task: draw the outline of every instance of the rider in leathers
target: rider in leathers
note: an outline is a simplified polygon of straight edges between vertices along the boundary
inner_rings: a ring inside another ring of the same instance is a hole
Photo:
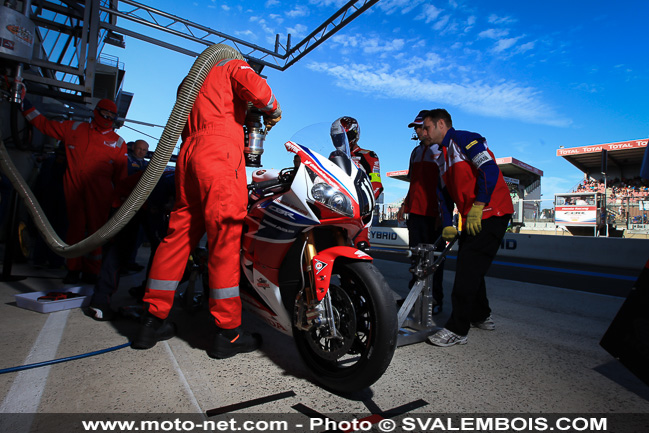
[[[182,144],[176,166],[176,203],[170,217],[168,233],[157,249],[149,276],[144,302],[147,311],[139,334],[133,343],[133,348],[148,349],[157,342],[173,336],[173,326],[165,321],[172,307],[175,291],[183,275],[190,254],[206,231],[209,251],[208,269],[210,294],[209,307],[217,328],[216,337],[208,355],[215,358],[226,358],[241,352],[249,352],[260,346],[262,338],[241,331],[241,301],[239,295],[240,264],[239,259],[241,234],[248,201],[244,153],[244,133],[243,128],[249,101],[264,113],[267,128],[271,127],[281,119],[281,111],[270,87],[244,60],[226,59],[214,66],[207,76],[194,104],[182,135]]]
[[[332,126],[332,131],[337,130],[343,130],[347,135],[352,158],[368,175],[372,184],[374,198],[378,199],[384,188],[381,181],[379,159],[377,155],[374,151],[363,149],[358,146],[358,142],[360,137],[360,126],[355,118],[345,116],[335,120]],[[355,246],[362,249],[369,248],[368,228],[365,228],[355,237],[354,242]]]

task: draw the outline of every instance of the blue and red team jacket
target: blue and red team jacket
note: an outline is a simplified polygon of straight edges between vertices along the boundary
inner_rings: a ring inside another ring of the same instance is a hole
[[[464,221],[474,202],[485,202],[482,219],[494,216],[501,216],[514,213],[513,206],[509,190],[492,152],[488,149],[486,139],[477,133],[450,128],[442,143],[444,158],[441,162],[440,170],[442,180],[438,194],[444,227],[452,225],[453,202],[455,203]]]

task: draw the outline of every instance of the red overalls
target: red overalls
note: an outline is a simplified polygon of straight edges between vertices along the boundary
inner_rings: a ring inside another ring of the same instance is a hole
[[[241,302],[239,296],[240,265],[239,261],[241,233],[247,206],[246,172],[243,153],[244,137],[243,126],[249,101],[256,107],[271,114],[278,109],[278,104],[266,82],[244,60],[223,60],[211,69],[192,108],[183,135],[183,141],[176,166],[176,202],[170,218],[168,234],[157,249],[150,272],[144,299],[151,314],[164,320],[172,308],[175,291],[184,273],[190,253],[206,231],[209,252],[208,267],[210,295],[209,307],[217,326],[224,329],[237,328],[241,322]]]
[[[100,129],[93,120],[92,123],[73,121],[57,121],[49,120],[34,108],[24,111],[27,120],[43,133],[62,141],[66,148],[67,168],[64,175],[64,188],[69,225],[65,241],[72,246],[95,232],[107,222],[113,197],[114,186],[127,176],[127,148],[123,139],[111,129]],[[101,247],[82,257],[68,258],[66,264],[69,271],[83,271],[98,275],[101,265]]]

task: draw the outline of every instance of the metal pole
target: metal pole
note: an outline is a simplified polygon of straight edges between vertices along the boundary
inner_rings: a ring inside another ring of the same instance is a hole
[[[606,229],[606,237],[609,237],[608,213],[607,204],[607,177],[605,173],[604,176],[605,185],[604,200],[604,221]]]

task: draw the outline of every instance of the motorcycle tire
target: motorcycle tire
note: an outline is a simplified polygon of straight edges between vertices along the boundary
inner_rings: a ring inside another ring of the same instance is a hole
[[[339,260],[335,263],[329,291],[333,308],[336,328],[343,336],[342,340],[323,337],[321,328],[316,327],[306,332],[293,327],[294,339],[301,357],[313,374],[316,382],[325,388],[336,393],[346,394],[363,390],[377,381],[387,369],[392,359],[396,347],[398,330],[396,305],[390,288],[383,276],[371,262],[352,262]]]

